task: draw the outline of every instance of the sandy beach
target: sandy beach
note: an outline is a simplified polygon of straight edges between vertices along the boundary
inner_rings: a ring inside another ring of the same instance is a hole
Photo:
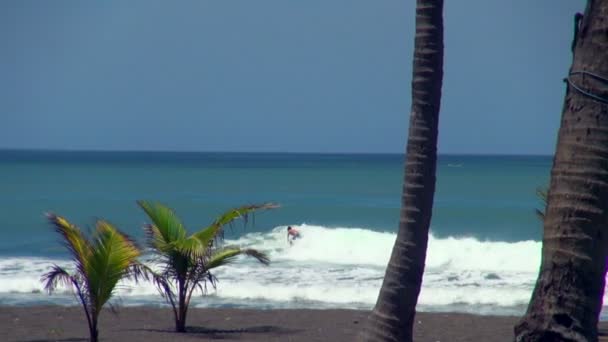
[[[368,312],[357,310],[261,310],[239,309],[190,309],[188,320],[189,333],[179,334],[173,332],[172,312],[168,309],[148,307],[122,307],[116,315],[109,310],[104,311],[100,318],[100,340],[113,341],[144,341],[148,342],[173,340],[194,341],[211,340],[236,341],[353,341],[362,328]],[[42,306],[40,307],[0,307],[0,341],[85,341],[88,336],[86,322],[80,307]],[[450,313],[419,313],[416,318],[415,341],[510,341],[512,337],[512,328],[518,317],[494,316],[484,316]]]

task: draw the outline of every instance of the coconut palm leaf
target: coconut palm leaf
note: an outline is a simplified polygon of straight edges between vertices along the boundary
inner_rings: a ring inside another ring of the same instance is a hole
[[[247,222],[249,214],[250,214],[256,211],[264,210],[275,209],[279,207],[279,205],[274,203],[265,203],[261,204],[257,204],[247,205],[231,209],[227,211],[218,217],[211,226],[218,226],[222,227],[236,219],[242,218]]]
[[[169,244],[175,241],[183,239],[186,237],[186,231],[181,221],[174,211],[161,203],[145,201],[137,201],[138,204],[144,211],[152,221],[154,225],[149,228],[152,234],[157,242],[161,241],[167,244]]]
[[[134,263],[131,267],[129,276],[137,278],[143,278],[151,281],[156,287],[163,298],[171,305],[176,319],[177,319],[177,312],[176,299],[173,288],[170,281],[166,274],[158,273],[146,265],[141,263]]]
[[[45,290],[51,295],[59,285],[69,288],[73,286],[74,279],[66,270],[61,267],[57,265],[53,265],[50,271],[46,273],[42,276],[42,282],[43,280]]]
[[[149,247],[153,248],[157,250],[163,254],[169,254],[173,248],[170,243],[167,243],[161,232],[154,224],[148,224],[143,227],[145,233],[148,238],[147,239]]]
[[[254,249],[242,249],[238,247],[234,246],[228,246],[223,248],[216,250],[210,257],[205,266],[209,270],[232,263],[239,255],[243,255],[255,258],[264,265],[268,265],[270,261],[267,254]]]
[[[225,225],[229,224],[238,219],[242,219],[247,223],[249,215],[257,211],[273,209],[280,207],[276,204],[272,203],[260,204],[248,205],[230,209],[221,215],[209,226],[190,236],[184,244],[180,246],[183,251],[187,253],[192,254],[196,257],[202,257],[211,243],[222,231]]]
[[[92,322],[92,314],[89,310],[90,306],[90,298],[86,289],[81,286],[81,283],[77,277],[71,275],[64,269],[54,264],[49,272],[43,275],[42,279],[45,289],[50,294],[56,289],[59,284],[69,288],[73,288],[75,294],[80,301],[83,307],[89,328],[96,327]],[[92,337],[91,339],[95,341],[95,338]]]
[[[127,269],[125,274],[125,278],[131,279],[135,281],[135,282],[139,282],[140,280],[144,280],[148,281],[152,279],[152,274],[150,273],[154,271],[144,264],[136,260],[134,260]]]
[[[57,232],[62,236],[66,247],[75,260],[77,268],[83,273],[87,266],[87,264],[91,250],[91,246],[89,242],[77,226],[72,224],[64,218],[53,213],[46,213],[47,217],[49,221],[53,226],[56,232]]]
[[[88,264],[87,273],[88,285],[91,297],[95,310],[100,311],[102,306],[107,302],[112,295],[116,285],[120,279],[128,275],[130,266],[134,263],[136,258],[141,254],[132,240],[127,236],[119,231],[112,225],[105,221],[99,220],[96,226],[96,235]]]

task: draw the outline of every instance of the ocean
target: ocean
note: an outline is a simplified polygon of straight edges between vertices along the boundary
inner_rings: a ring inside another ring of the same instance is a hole
[[[173,208],[191,231],[204,227],[225,210],[239,205],[271,201],[282,205],[279,209],[259,213],[246,225],[239,223],[226,230],[226,242],[259,249],[270,253],[271,265],[266,267],[244,259],[217,271],[218,288],[193,299],[192,306],[200,307],[305,308],[344,308],[371,309],[375,303],[397,230],[403,169],[403,155],[350,154],[213,153],[0,151],[0,222],[3,235],[0,241],[0,305],[77,304],[68,290],[49,295],[44,292],[39,278],[53,263],[70,267],[68,256],[57,235],[45,221],[44,213],[50,211],[63,215],[87,232],[98,217],[107,219],[142,243],[145,216],[135,203],[137,199],[157,200]],[[418,309],[425,311],[455,311],[481,314],[518,315],[523,313],[532,292],[540,261],[542,225],[533,212],[542,205],[535,193],[537,188],[548,184],[551,161],[550,156],[484,156],[447,155],[439,157],[434,210],[424,279]],[[116,293],[121,305],[166,305],[152,284],[123,282]],[[286,225],[296,226],[304,237],[290,246],[286,241]]]

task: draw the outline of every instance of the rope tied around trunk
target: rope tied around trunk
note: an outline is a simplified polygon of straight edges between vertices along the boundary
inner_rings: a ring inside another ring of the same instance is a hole
[[[572,79],[572,76],[579,75],[586,75],[607,85],[608,85],[608,78],[603,77],[599,75],[586,71],[572,71],[564,81],[566,82],[576,90],[580,93],[595,100],[603,103],[608,105],[608,97],[602,96],[588,91],[581,88],[580,86],[576,85]]]

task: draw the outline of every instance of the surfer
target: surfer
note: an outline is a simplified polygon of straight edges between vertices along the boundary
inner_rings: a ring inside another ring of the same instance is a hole
[[[301,236],[300,232],[296,229],[290,226],[288,226],[287,229],[287,238],[290,244],[293,244],[293,241],[299,238],[301,238]]]

